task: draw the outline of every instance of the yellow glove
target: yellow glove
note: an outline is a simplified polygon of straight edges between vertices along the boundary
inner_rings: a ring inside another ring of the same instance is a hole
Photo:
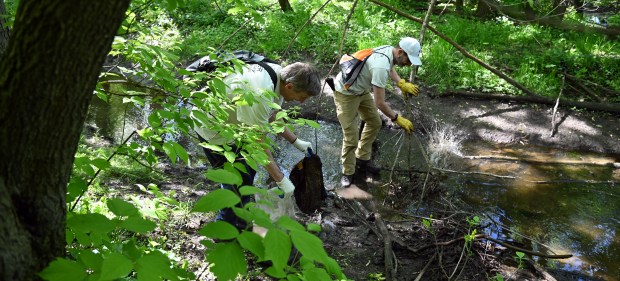
[[[418,96],[419,92],[419,88],[413,84],[408,82],[404,79],[402,79],[397,82],[397,86],[400,88],[405,99],[407,99],[409,94],[413,96]]]
[[[397,114],[395,119],[392,119],[392,121],[396,122],[396,123],[408,133],[409,133],[413,132],[414,128],[414,127],[411,121]]]

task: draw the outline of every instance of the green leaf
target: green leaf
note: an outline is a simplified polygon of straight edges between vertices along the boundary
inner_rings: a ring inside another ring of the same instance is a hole
[[[235,185],[240,185],[242,182],[242,178],[238,173],[234,173],[230,171],[222,169],[211,169],[206,172],[205,176],[210,180],[215,182],[220,183]]]
[[[132,204],[127,202],[122,199],[118,198],[114,198],[107,201],[107,205],[111,212],[115,214],[117,216],[131,216],[139,213],[139,210]]]
[[[281,270],[285,267],[291,252],[291,242],[289,237],[287,234],[280,230],[273,228],[268,231],[264,239],[265,253],[265,260],[271,260],[277,272]]]
[[[101,254],[99,253],[94,253],[90,250],[82,250],[78,256],[78,261],[80,262],[84,265],[92,270],[96,271],[100,271],[101,265],[102,267],[103,258]]]
[[[303,231],[295,230],[291,230],[290,235],[292,241],[295,246],[302,254],[304,256],[311,259],[322,262],[326,260],[328,256],[323,247],[321,240],[317,237],[307,232]]]
[[[219,152],[224,150],[221,146],[213,145],[203,142],[202,142],[198,144],[200,145],[200,146],[214,151]]]
[[[206,260],[214,265],[209,270],[216,275],[218,280],[234,280],[239,274],[243,275],[247,274],[247,263],[242,248],[236,243],[219,243],[215,245],[214,249],[209,252]]]
[[[223,153],[225,154],[224,155],[228,162],[233,163],[235,160],[237,155],[235,155],[237,154],[231,151],[227,151]]]
[[[172,142],[172,144],[176,154],[181,160],[187,164],[189,164],[189,156],[186,150],[179,144],[175,142]]]
[[[158,112],[153,112],[153,113],[149,115],[148,120],[148,124],[152,127],[161,127],[161,120],[157,113]]]
[[[305,119],[303,120],[307,123],[306,124],[313,128],[317,129],[320,128],[320,124],[312,120]]]
[[[236,227],[227,222],[221,221],[215,221],[209,223],[197,232],[206,237],[217,239],[233,239],[235,238],[240,234]]]
[[[332,280],[332,279],[323,268],[312,268],[311,269],[303,270],[303,274],[307,281],[308,280]]]
[[[50,263],[39,275],[42,279],[50,281],[78,281],[82,280],[88,276],[84,267],[76,262],[60,258],[58,258]]]
[[[265,260],[264,259],[265,250],[262,242],[262,238],[256,233],[248,231],[243,231],[237,238],[237,240],[242,247],[258,257],[259,261]]]
[[[123,277],[127,276],[131,271],[133,267],[132,262],[127,258],[121,254],[117,253],[112,253],[104,257],[101,268],[101,275],[99,280],[103,281],[106,280],[114,280]]]
[[[244,196],[249,195],[257,194],[260,193],[264,193],[261,191],[265,191],[263,189],[252,186],[243,186],[239,188],[240,195]]]
[[[286,118],[288,116],[286,112],[284,111],[280,111],[278,112],[277,112],[275,120],[276,118],[276,120]]]
[[[287,216],[282,216],[276,221],[276,225],[277,224],[288,230],[298,230],[305,231],[305,228],[298,222],[294,220]]]
[[[98,159],[93,159],[91,162],[91,164],[98,168],[102,170],[110,167],[111,166],[109,162],[105,159],[101,158],[96,158]]]
[[[71,217],[67,218],[67,227],[76,231],[84,232],[86,233],[91,232],[95,232],[106,233],[111,231],[115,228],[115,224],[109,219],[103,215],[95,213],[90,214],[73,214]]]
[[[313,223],[309,223],[307,226],[307,230],[311,232],[320,233],[322,229],[322,227],[318,224]]]
[[[176,276],[175,272],[171,268],[170,261],[167,256],[158,251],[154,251],[141,257],[136,263],[138,266],[136,270],[138,274],[138,280],[152,280],[171,279],[176,280]]]
[[[130,217],[122,221],[121,226],[122,227],[130,231],[131,231],[138,233],[147,233],[152,231],[156,228],[156,224],[152,221],[145,219],[135,216],[137,217]]]
[[[236,206],[240,202],[240,198],[232,191],[225,189],[219,189],[211,192],[199,199],[195,205],[192,211],[195,212],[206,212],[217,211],[224,208]]]
[[[172,143],[168,142],[164,143],[162,148],[172,162],[172,163],[176,163],[177,158],[177,154]]]

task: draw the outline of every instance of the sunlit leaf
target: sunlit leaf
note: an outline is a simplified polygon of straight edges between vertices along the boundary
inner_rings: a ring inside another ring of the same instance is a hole
[[[242,177],[240,176],[238,172],[237,173],[222,169],[211,169],[206,172],[205,176],[210,180],[219,183],[229,184],[234,185],[238,185],[242,183]]]
[[[215,221],[209,223],[197,232],[206,237],[225,240],[228,239],[233,239],[235,238],[240,234],[236,227],[227,222],[221,221]]]
[[[139,210],[132,204],[127,202],[122,199],[118,198],[113,198],[106,201],[107,205],[111,212],[118,216],[131,216],[139,213]]]

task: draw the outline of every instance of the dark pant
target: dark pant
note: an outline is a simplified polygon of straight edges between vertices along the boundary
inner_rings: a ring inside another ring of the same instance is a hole
[[[254,200],[252,196],[241,196],[239,192],[238,187],[246,185],[253,186],[253,183],[256,171],[251,168],[242,157],[238,157],[234,162],[243,164],[247,172],[248,173],[241,172],[242,180],[242,184],[238,186],[226,184],[221,184],[221,188],[233,191],[241,197],[241,203],[236,206],[241,207]],[[215,219],[217,221],[219,220],[227,222],[235,226],[240,230],[248,228],[247,222],[236,216],[231,208],[225,208],[219,211]],[[204,151],[208,160],[214,169],[222,168],[227,161],[227,159],[221,154],[207,148],[203,148]],[[237,154],[241,150],[233,144],[232,148]],[[205,139],[200,138],[201,142],[205,142]]]

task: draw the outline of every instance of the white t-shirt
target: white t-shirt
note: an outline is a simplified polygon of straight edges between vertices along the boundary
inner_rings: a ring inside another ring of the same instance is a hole
[[[274,89],[273,82],[269,74],[264,68],[257,64],[249,64],[244,67],[243,73],[239,74],[232,74],[224,78],[224,82],[227,86],[227,91],[229,98],[233,99],[236,95],[233,91],[237,89],[241,89],[245,92],[250,91],[254,93],[257,101],[250,105],[237,105],[235,112],[229,112],[229,116],[228,123],[236,124],[255,125],[262,126],[267,125],[274,109],[270,104],[275,103],[281,107],[284,100],[280,95],[279,87],[281,66],[276,64],[266,63],[275,71],[277,78],[277,84],[275,88],[276,97],[264,93]],[[203,127],[197,127],[194,128],[199,135],[210,143],[217,145],[221,145],[232,141],[221,136],[216,132]]]
[[[393,66],[393,47],[387,45],[374,48],[373,53],[368,58],[360,73],[355,81],[348,90],[345,89],[342,77],[342,72],[339,73],[335,80],[335,85],[336,91],[340,92],[346,95],[360,95],[371,92],[373,85],[384,89],[387,85],[390,71]]]

